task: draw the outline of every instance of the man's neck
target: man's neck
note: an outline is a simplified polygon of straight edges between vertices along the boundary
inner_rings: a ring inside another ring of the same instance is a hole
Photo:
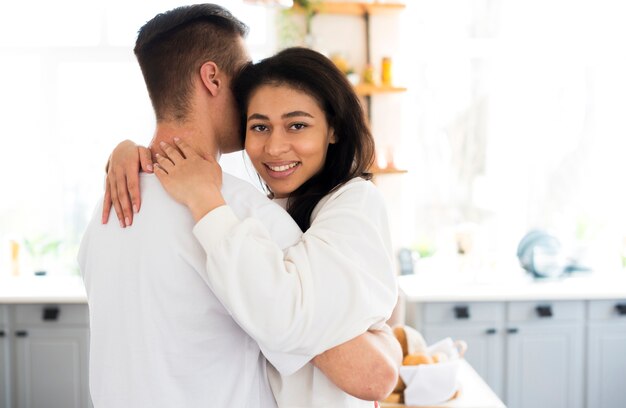
[[[210,130],[206,129],[202,129],[198,126],[192,123],[183,123],[162,122],[158,123],[152,140],[149,146],[154,159],[155,153],[164,154],[160,146],[160,142],[165,142],[175,147],[174,138],[178,138],[184,141],[189,145],[200,155],[211,155],[217,159],[220,157],[220,150],[216,138]]]

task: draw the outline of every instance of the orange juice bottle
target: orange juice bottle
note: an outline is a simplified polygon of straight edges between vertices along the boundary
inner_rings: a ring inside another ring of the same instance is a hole
[[[381,74],[381,80],[382,84],[387,86],[391,86],[392,82],[392,62],[390,57],[383,57],[382,61]]]

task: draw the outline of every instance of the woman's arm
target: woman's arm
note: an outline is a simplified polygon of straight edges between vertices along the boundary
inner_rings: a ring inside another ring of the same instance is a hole
[[[313,363],[338,387],[349,394],[364,400],[379,401],[385,399],[394,389],[398,380],[398,370],[402,360],[402,351],[399,343],[393,335],[389,326],[385,325],[382,330],[369,331],[349,341],[324,352],[313,359]]]
[[[236,321],[257,341],[272,363],[272,354],[296,353],[310,358],[366,332],[371,327],[385,321],[395,305],[397,293],[386,214],[380,195],[369,183],[363,182],[355,186],[347,187],[329,199],[302,241],[283,251],[275,242],[264,224],[252,218],[240,221],[228,206],[217,205],[200,220],[193,230],[208,255],[205,279]],[[195,156],[193,151],[186,151],[185,143],[179,143],[184,155],[174,155],[172,165],[164,162],[163,172],[157,169],[157,175],[174,198],[190,206],[196,220],[203,211],[195,212],[192,207],[194,199],[184,195],[190,192],[194,196],[217,196],[216,191],[198,194],[194,185],[211,183],[196,181],[188,185],[190,173],[182,170],[195,167],[181,163]],[[194,159],[198,171],[219,171],[217,164]],[[279,364],[273,364],[284,374],[299,368],[293,365],[287,369]],[[280,216],[289,217],[285,212]]]
[[[208,213],[194,226],[194,233],[207,254],[206,280],[212,290],[238,322],[260,345],[267,356],[281,373],[288,374],[272,361],[271,351],[314,356],[351,339],[389,318],[397,299],[396,279],[393,266],[390,238],[383,201],[376,189],[367,182],[359,181],[342,187],[321,205],[312,225],[299,242],[283,251],[276,245],[262,223],[252,218],[238,219],[229,207],[222,206]]]

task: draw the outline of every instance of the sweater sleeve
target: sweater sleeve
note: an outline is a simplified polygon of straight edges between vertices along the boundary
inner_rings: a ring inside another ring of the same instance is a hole
[[[397,291],[386,212],[382,198],[374,186],[366,181],[346,184],[323,203],[311,226],[299,242],[283,251],[272,239],[266,227],[256,218],[238,219],[226,205],[209,213],[195,225],[194,233],[207,253],[206,281],[219,299],[242,327],[258,342],[266,356],[285,375],[300,367],[279,364],[283,354],[306,356],[305,360],[357,336],[389,318],[397,299]]]

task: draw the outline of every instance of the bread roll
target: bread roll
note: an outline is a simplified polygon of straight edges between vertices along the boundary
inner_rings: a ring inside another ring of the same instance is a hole
[[[427,349],[427,344],[420,332],[413,328],[409,326],[404,326],[404,329],[407,340],[407,348],[408,354],[424,353]]]
[[[393,334],[399,342],[402,348],[403,356],[404,357],[409,354],[413,354],[426,351],[427,345],[421,333],[409,326],[401,325],[393,326]]]
[[[404,358],[408,353],[408,347],[407,338],[404,326],[400,325],[398,325],[393,327],[393,333],[396,338],[399,342],[401,346],[403,355]]]
[[[419,352],[421,353],[409,354],[405,357],[403,361],[403,365],[411,365],[428,364],[432,364],[434,363],[433,358],[429,355],[423,352]]]

